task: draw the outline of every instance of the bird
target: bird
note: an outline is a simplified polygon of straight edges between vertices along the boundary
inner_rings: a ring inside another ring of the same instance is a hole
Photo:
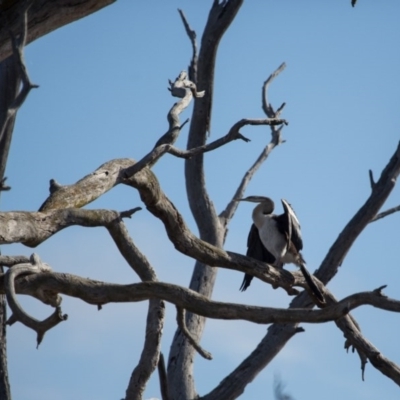
[[[236,199],[236,201],[245,201],[259,204],[253,209],[252,216],[253,223],[250,229],[247,242],[247,251],[246,255],[279,268],[282,268],[284,264],[292,263],[299,267],[309,287],[320,302],[325,303],[324,297],[306,267],[306,263],[301,253],[303,246],[300,223],[291,205],[285,199],[281,199],[284,211],[284,213],[280,215],[273,214],[275,206],[273,200],[268,197],[260,196],[250,196],[240,199]],[[245,274],[240,290],[244,291],[250,286],[253,276],[249,274]]]

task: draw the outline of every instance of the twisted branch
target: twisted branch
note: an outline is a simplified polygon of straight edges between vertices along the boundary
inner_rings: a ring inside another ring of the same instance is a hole
[[[30,263],[15,265],[9,269],[5,275],[4,283],[5,291],[7,298],[8,304],[13,313],[7,322],[8,326],[18,321],[37,332],[37,347],[40,345],[46,332],[61,322],[67,320],[67,315],[62,315],[60,306],[61,302],[61,298],[53,291],[47,291],[43,288],[36,291],[35,297],[40,298],[45,304],[49,304],[56,308],[55,312],[49,317],[43,321],[39,321],[32,317],[23,310],[16,297],[15,288],[15,279],[22,274],[39,274],[51,271],[51,268],[46,264],[42,263],[37,254],[31,254]]]

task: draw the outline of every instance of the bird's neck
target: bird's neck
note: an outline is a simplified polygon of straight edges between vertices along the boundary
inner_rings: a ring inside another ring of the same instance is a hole
[[[265,220],[268,216],[264,209],[264,205],[262,204],[258,204],[254,209],[252,214],[252,218],[254,223],[258,229],[261,229],[265,221]]]

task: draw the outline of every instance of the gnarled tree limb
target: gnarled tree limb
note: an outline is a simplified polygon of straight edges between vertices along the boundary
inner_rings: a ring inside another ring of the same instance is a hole
[[[259,324],[284,323],[321,323],[340,320],[352,310],[358,307],[369,305],[383,310],[400,313],[400,300],[391,299],[375,291],[355,293],[322,309],[290,308],[292,309],[244,305],[237,303],[229,303],[211,300],[195,291],[178,285],[161,282],[149,281],[125,285],[102,282],[65,273],[48,272],[20,277],[15,280],[15,292],[40,298],[40,291],[59,293],[80,299],[90,304],[99,304],[135,302],[146,301],[150,299],[158,299],[167,301],[180,308],[208,318],[227,320],[242,320]],[[5,292],[5,276],[0,274],[0,292]]]
[[[46,332],[61,322],[67,319],[67,315],[62,315],[60,307],[61,299],[55,291],[47,291],[42,288],[35,292],[35,297],[40,298],[45,304],[49,304],[56,308],[55,312],[48,318],[42,321],[39,321],[29,315],[24,311],[16,298],[15,289],[15,279],[22,274],[38,274],[51,271],[50,266],[41,262],[40,258],[36,254],[32,254],[30,261],[31,263],[15,265],[9,269],[5,275],[4,284],[8,304],[13,313],[7,322],[10,325],[18,321],[37,332],[37,346],[39,346]]]

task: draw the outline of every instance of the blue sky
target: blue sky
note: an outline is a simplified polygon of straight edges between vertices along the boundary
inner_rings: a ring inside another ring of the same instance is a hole
[[[354,10],[348,1],[275,1],[246,2],[220,44],[216,75],[211,141],[223,135],[241,118],[261,118],[261,85],[270,73],[285,61],[288,68],[271,84],[270,99],[275,106],[287,102],[283,115],[290,123],[283,131],[287,142],[275,150],[250,184],[247,195],[270,195],[278,205],[280,197],[290,200],[301,220],[305,245],[303,255],[314,272],[339,233],[370,193],[368,170],[372,169],[377,179],[399,142],[400,54],[399,1],[360,0]],[[166,114],[175,101],[167,90],[167,83],[187,67],[192,51],[176,9],[181,7],[200,38],[211,2],[189,1],[121,1],[95,14],[61,29],[27,46],[26,61],[32,81],[41,87],[32,92],[19,113],[6,174],[13,191],[2,195],[1,210],[37,210],[48,194],[48,182],[52,177],[62,184],[71,184],[112,158],[142,158],[167,129]],[[102,311],[74,299],[63,298],[63,312],[70,314],[68,320],[48,333],[38,351],[35,347],[35,334],[18,323],[8,329],[10,377],[15,400],[122,399],[130,376],[141,352],[147,304],[106,305]],[[296,335],[270,365],[247,387],[242,399],[272,398],[274,375],[278,373],[296,399],[348,400],[399,399],[398,387],[368,364],[363,383],[358,356],[345,353],[343,336],[333,323],[321,325],[302,324],[307,332]],[[328,286],[338,298],[388,284],[385,294],[398,298],[398,256],[400,215],[395,215],[368,226],[348,254],[336,278]],[[137,281],[105,230],[74,227],[61,232],[34,250],[55,270],[112,282],[129,283]],[[251,352],[265,333],[266,327],[243,322],[207,321],[202,345],[215,356],[213,362],[196,357],[195,373],[198,393],[206,394]],[[241,177],[271,137],[266,127],[246,127],[241,131],[252,140],[249,144],[237,141],[205,156],[208,187],[216,208],[221,211],[232,196]],[[175,252],[160,222],[144,209],[126,222],[133,239],[151,261],[160,279],[187,286],[194,261]],[[220,269],[213,299],[286,308],[291,298],[255,279],[246,293],[239,293],[242,274]],[[364,307],[353,312],[366,336],[390,360],[400,364],[398,340],[399,315]],[[190,227],[197,232],[185,198],[182,160],[166,155],[154,168],[164,191],[181,211]],[[252,207],[243,203],[231,224],[225,249],[245,253]],[[132,188],[117,187],[87,207],[123,210],[142,205],[137,194]],[[162,348],[167,355],[175,327],[175,308],[168,306]],[[22,304],[39,318],[47,316],[51,310],[34,300],[22,298]],[[160,397],[156,373],[148,385],[145,398]],[[31,254],[32,250],[16,245],[1,248],[3,254]],[[384,209],[400,204],[400,189],[395,188]],[[185,148],[187,127],[176,144]],[[190,117],[191,106],[181,117]]]

